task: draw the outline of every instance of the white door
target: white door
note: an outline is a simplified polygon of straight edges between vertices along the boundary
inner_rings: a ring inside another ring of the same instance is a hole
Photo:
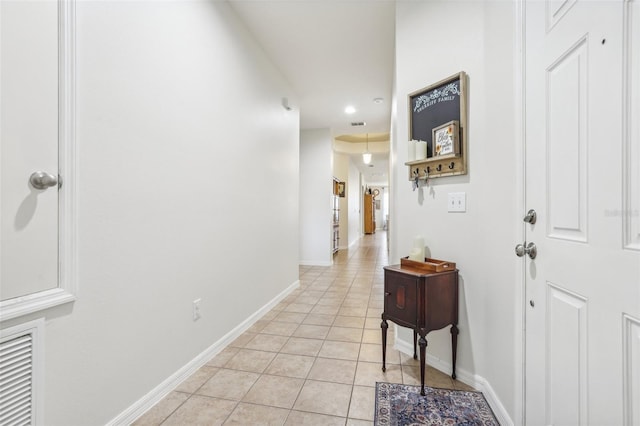
[[[59,68],[58,3],[54,1],[13,1],[1,0],[0,5],[0,236],[0,299],[6,307],[7,300],[16,300],[58,287],[58,186],[54,184],[47,189],[36,189],[30,182],[31,173],[38,171],[48,172],[56,179],[58,175],[59,95]]]
[[[535,260],[525,255],[526,269],[526,421],[528,425],[605,425],[640,424],[640,258],[640,253],[627,230],[638,227],[639,162],[626,161],[633,152],[637,160],[638,135],[627,131],[629,122],[624,119],[632,102],[624,103],[630,92],[623,71],[632,69],[627,53],[640,47],[625,50],[627,24],[635,2],[608,0],[580,1],[525,1],[525,110],[526,206],[537,211],[537,223],[525,225],[526,241],[537,246]],[[637,111],[632,121],[638,121]]]

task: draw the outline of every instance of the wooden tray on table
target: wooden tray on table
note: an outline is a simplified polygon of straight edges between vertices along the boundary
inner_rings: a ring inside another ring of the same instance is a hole
[[[442,260],[427,258],[426,257],[424,262],[417,261],[411,260],[407,257],[401,259],[401,267],[408,267],[419,270],[427,272],[441,272],[452,271],[456,269],[456,263]]]

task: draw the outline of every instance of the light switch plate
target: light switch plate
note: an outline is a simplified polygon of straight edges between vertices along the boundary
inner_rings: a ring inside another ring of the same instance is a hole
[[[457,192],[455,193],[448,193],[448,212],[466,212],[466,192]]]

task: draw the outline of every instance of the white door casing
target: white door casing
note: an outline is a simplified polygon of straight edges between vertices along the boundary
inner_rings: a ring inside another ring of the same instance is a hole
[[[624,227],[624,249],[640,251],[640,119],[640,48],[640,2],[636,0],[626,0],[624,4],[623,19],[623,157],[623,193],[622,216]],[[636,310],[635,314],[625,313],[623,317],[623,420],[625,425],[640,425],[640,316]],[[636,306],[640,306],[640,296],[637,297]],[[636,283],[640,288],[640,278],[636,277]]]
[[[638,91],[627,100],[625,75],[638,84],[638,72],[631,73],[632,60],[625,59],[633,48],[623,49],[625,43],[638,40],[625,36],[625,22],[631,22],[630,13],[637,13],[637,4],[614,0],[582,1],[524,1],[525,49],[525,208],[537,210],[537,223],[526,225],[526,241],[537,244],[538,253],[535,259],[526,258],[525,297],[525,377],[526,423],[530,425],[564,424],[640,424],[640,386],[637,367],[640,356],[636,318],[640,317],[640,253],[629,244],[638,223],[633,211],[640,189],[636,163],[627,161],[629,155],[637,155],[639,145],[637,137],[631,130],[630,107],[637,104]]]
[[[69,0],[54,1],[3,1],[0,5],[0,178],[1,191],[0,204],[1,233],[0,260],[0,322],[74,300],[75,288],[75,215],[74,84],[74,39],[75,3]],[[29,183],[29,176],[38,169],[61,177],[62,185],[59,190],[55,186],[45,190],[36,190]]]
[[[622,209],[625,229],[625,248],[633,250],[640,250],[640,188],[638,182],[640,182],[640,149],[640,121],[637,117],[640,117],[640,5],[638,0],[626,0],[624,4],[623,41],[623,117],[624,121],[623,130],[624,148],[623,146],[624,168],[623,181],[624,197]]]

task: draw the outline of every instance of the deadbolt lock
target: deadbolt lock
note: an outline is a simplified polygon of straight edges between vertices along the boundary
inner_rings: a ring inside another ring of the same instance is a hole
[[[523,221],[532,225],[536,223],[537,219],[537,214],[535,210],[534,209],[530,209],[527,213],[527,214],[523,219]]]

